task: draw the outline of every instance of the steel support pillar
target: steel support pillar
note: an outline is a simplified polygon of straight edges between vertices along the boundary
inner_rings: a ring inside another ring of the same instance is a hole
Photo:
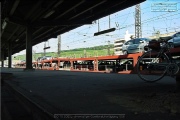
[[[5,51],[1,50],[1,67],[4,67],[4,52]]]
[[[11,68],[12,64],[12,56],[11,58],[12,52],[12,44],[13,43],[9,42],[8,47],[8,68]]]
[[[70,61],[71,65],[70,70],[74,70],[73,63],[73,61]]]
[[[94,61],[94,71],[98,71],[98,60],[97,57]]]
[[[180,92],[180,70],[179,72],[176,76],[176,91]]]
[[[33,69],[32,66],[32,28],[29,26],[27,26],[26,29],[26,70],[32,70]]]

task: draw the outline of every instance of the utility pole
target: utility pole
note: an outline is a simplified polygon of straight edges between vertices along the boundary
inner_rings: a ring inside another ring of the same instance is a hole
[[[141,23],[141,11],[140,4],[137,4],[135,7],[135,38],[141,38],[142,36]]]
[[[59,35],[58,38],[58,47],[57,51],[58,57],[60,57],[61,45],[61,35]]]
[[[110,54],[110,41],[108,39],[107,43],[108,41],[108,47],[107,52],[109,56]]]
[[[86,50],[84,47],[84,57],[87,57]],[[86,41],[83,42],[86,43]]]

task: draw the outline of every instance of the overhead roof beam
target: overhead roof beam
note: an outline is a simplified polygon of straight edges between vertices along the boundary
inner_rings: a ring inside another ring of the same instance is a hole
[[[75,18],[88,11],[102,4],[108,0],[104,0],[100,2],[89,8],[83,11],[78,14],[77,14],[69,19],[70,20]]]
[[[33,39],[35,41],[37,39],[41,39],[38,37],[44,36],[46,36],[42,38],[46,38],[47,35],[48,37],[48,34],[46,33],[51,32],[52,35],[54,32],[60,31],[68,27],[64,27],[60,29],[57,27],[53,27],[55,28],[52,28],[46,31],[41,34],[40,34]]]
[[[63,3],[64,0],[61,0],[52,7],[55,8],[59,5]],[[43,28],[44,27],[40,28],[33,33],[33,35],[42,30]],[[32,20],[31,22],[32,22],[38,17],[40,16],[36,16],[35,19]],[[38,15],[40,15],[43,13],[41,12],[39,13],[42,13]],[[49,8],[48,7],[48,9],[49,9]]]
[[[38,19],[39,17],[39,19],[43,17],[41,16],[45,16],[44,15],[47,11],[47,10],[51,9],[53,4],[56,4],[54,3],[57,1],[54,0],[52,1],[51,2],[48,6],[47,8],[43,9],[42,8],[39,12],[38,11],[32,19],[31,18],[31,22],[32,22]],[[55,5],[52,7],[57,6]]]
[[[21,26],[18,26],[11,35],[7,40],[7,42],[4,42],[4,44],[2,46],[6,45],[7,43],[11,38],[17,31],[20,27]],[[25,32],[23,31],[22,33],[17,36],[16,35],[16,39],[21,37],[21,35]]]
[[[55,8],[61,4],[62,4],[64,0],[58,0],[60,1],[56,3],[53,7],[54,8]]]
[[[55,28],[52,28],[48,30],[39,35],[34,38],[34,40],[42,36],[43,35],[44,35],[54,29]]]
[[[57,3],[54,3],[56,4],[51,7],[50,5],[48,9],[46,9],[47,11],[42,14],[41,14],[40,18],[42,18],[48,14],[52,12],[52,15],[55,11],[55,10],[57,7],[58,6],[63,3],[63,0],[61,0]]]
[[[42,2],[42,0],[39,0],[33,7],[26,15],[24,19],[27,20],[28,17],[32,15],[32,12],[33,14],[35,10],[38,9],[38,8]]]
[[[16,0],[14,3],[9,15],[12,16],[14,13],[19,4],[20,0]]]
[[[51,8],[48,12],[43,15],[43,18],[47,18],[53,14],[55,12],[57,12],[55,10],[57,6],[61,4],[62,2],[63,4],[63,0],[61,1],[60,1]]]
[[[27,25],[27,22],[21,19],[12,17],[9,17],[7,20],[7,22],[18,25],[25,26]]]
[[[92,24],[92,22],[89,22],[85,21],[81,22],[81,21],[73,23],[74,22],[60,21],[48,21],[46,22],[37,22],[33,24],[30,24],[34,27],[43,27],[56,26],[72,26],[81,25],[88,24]]]
[[[34,35],[39,32],[44,28],[42,27],[40,28],[34,32],[33,33],[32,35]]]
[[[7,40],[7,42],[13,37],[11,36],[15,36],[14,35],[18,30],[20,27],[19,25],[17,28],[16,26],[16,28]]]
[[[65,12],[61,14],[57,17],[54,19],[57,19],[61,17],[71,11],[75,8],[84,3],[85,1],[86,0],[82,0],[82,1],[78,3],[69,9],[65,11]]]
[[[25,32],[26,28],[25,28],[16,38],[16,39],[20,39],[24,34],[25,36],[26,30]],[[23,42],[19,40],[18,42],[21,42],[22,45],[20,47],[21,47],[26,44],[24,43],[26,42]],[[14,45],[15,48],[17,45]],[[22,43],[23,43],[23,44],[22,44]]]

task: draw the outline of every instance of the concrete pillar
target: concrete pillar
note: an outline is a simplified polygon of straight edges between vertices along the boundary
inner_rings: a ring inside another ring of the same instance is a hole
[[[12,52],[12,44],[13,43],[9,42],[8,47],[8,68],[11,68],[12,64],[12,56],[11,58]]]
[[[1,67],[4,67],[4,60],[2,60],[1,63]]]
[[[0,57],[1,61],[1,67],[4,67],[4,53],[2,49],[0,53],[1,53],[1,57],[0,55],[1,59]]]
[[[28,69],[32,69],[32,28],[29,26],[27,26],[26,29],[26,67],[27,71]]]

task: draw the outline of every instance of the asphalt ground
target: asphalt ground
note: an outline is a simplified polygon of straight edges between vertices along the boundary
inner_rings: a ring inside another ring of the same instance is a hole
[[[1,88],[1,120],[32,120],[33,118],[31,114],[29,114],[29,113],[25,108],[13,94],[7,87],[7,86],[2,85]]]
[[[77,72],[63,71],[45,71],[47,70],[24,71],[21,69],[8,69],[3,68],[1,72],[8,72],[13,73],[13,79],[9,80],[5,82],[15,89],[19,91],[46,110],[53,114],[57,114],[61,117],[72,117],[72,115],[82,115],[74,119],[85,118],[90,118],[97,119],[101,118],[112,119],[113,115],[118,115],[119,119],[134,120],[153,120],[151,119],[160,120],[178,120],[180,117],[180,97],[179,93],[175,91],[176,89],[176,82],[174,78],[169,77],[165,77],[161,80],[157,82],[153,83],[147,83],[143,81],[135,74],[124,74],[102,73]],[[108,115],[106,116],[100,116],[102,115]]]

